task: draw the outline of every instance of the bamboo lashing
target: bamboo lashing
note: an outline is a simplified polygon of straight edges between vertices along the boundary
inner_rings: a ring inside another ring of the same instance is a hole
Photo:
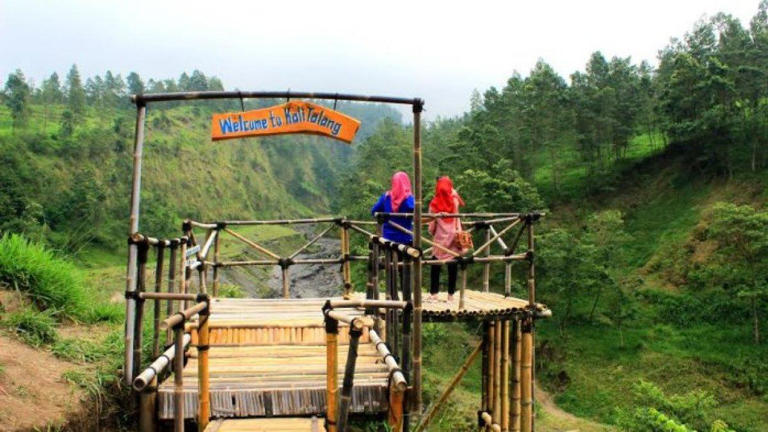
[[[150,382],[159,374],[166,370],[173,360],[176,352],[175,345],[170,347],[159,356],[140,374],[135,378],[132,384],[135,391],[143,391]],[[182,341],[182,345],[185,349],[189,345],[191,337],[189,334],[185,334]]]
[[[422,432],[429,424],[440,409],[466,373],[471,365],[483,349],[484,343],[481,342],[470,354],[457,372],[435,402],[431,406],[421,420],[420,424],[416,427],[414,432]]]

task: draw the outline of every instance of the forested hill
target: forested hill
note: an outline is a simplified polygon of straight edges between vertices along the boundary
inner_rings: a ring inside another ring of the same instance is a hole
[[[661,49],[657,65],[593,53],[582,70],[564,78],[542,59],[527,75],[513,74],[502,88],[490,88],[473,96],[471,111],[461,117],[433,122],[424,130],[425,204],[431,199],[435,176],[449,174],[467,204],[461,211],[514,211],[543,208],[550,210],[537,230],[537,299],[552,307],[554,319],[537,323],[537,371],[544,388],[553,392],[560,408],[627,431],[768,431],[768,368],[765,336],[768,305],[768,112],[768,3],[764,1],[748,26],[723,13],[698,23],[690,32]],[[362,187],[341,191],[340,212],[362,217],[393,171],[410,165],[410,130],[386,122],[358,150],[344,180]],[[451,348],[457,337],[434,330],[424,347],[439,346],[425,354],[427,373],[450,379],[457,359],[472,348],[465,344]],[[576,429],[550,423],[546,412],[539,420],[546,430]],[[474,414],[466,410],[442,421],[454,425]],[[498,269],[491,284],[499,289],[504,273]],[[515,293],[525,295],[522,283]]]
[[[174,80],[149,80],[145,83],[133,72],[126,79],[110,72],[83,80],[74,65],[62,81],[55,72],[38,87],[33,87],[18,70],[6,78],[0,120],[0,232],[23,232],[29,237],[45,241],[57,248],[72,252],[86,246],[121,245],[127,225],[135,112],[127,94],[149,92],[223,90],[221,81],[197,71]],[[171,235],[178,231],[181,218],[189,217],[206,219],[293,216],[327,212],[335,191],[335,174],[353,152],[353,146],[318,137],[297,135],[257,139],[210,142],[210,113],[241,110],[240,101],[210,101],[197,103],[158,103],[150,106],[147,118],[147,137],[144,160],[141,230],[156,235]],[[381,119],[388,118],[399,125],[401,114],[385,105],[338,102],[338,109],[362,121],[356,143],[370,135]],[[244,101],[246,110],[283,101]]]

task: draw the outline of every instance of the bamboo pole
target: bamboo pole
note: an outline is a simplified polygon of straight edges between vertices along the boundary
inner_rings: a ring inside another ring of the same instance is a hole
[[[139,405],[138,409],[139,413],[139,420],[138,428],[140,432],[155,432],[157,429],[157,405],[157,380],[154,379],[151,386],[147,386],[143,391],[139,393]]]
[[[283,298],[288,299],[290,298],[289,282],[288,273],[288,265],[281,265],[282,286]]]
[[[269,256],[274,259],[279,260],[281,257],[273,252],[248,239],[232,230],[228,228],[224,228],[224,231],[246,244],[260,252]]]
[[[462,311],[465,307],[465,296],[467,285],[467,268],[466,264],[460,264],[461,282],[458,309]]]
[[[520,385],[521,391],[521,432],[533,432],[533,421],[532,368],[533,354],[532,356],[533,342],[533,338],[530,318],[525,318],[523,324],[522,335],[521,358],[521,381]]]
[[[167,369],[175,357],[176,349],[175,344],[171,346],[149,366],[140,374],[135,378],[132,384],[135,391],[143,391],[157,376]],[[183,343],[183,347],[185,347],[190,343],[191,337],[189,334],[184,334]]]
[[[491,321],[489,324],[488,333],[489,346],[488,379],[488,388],[487,403],[488,411],[492,410],[494,405],[495,387],[496,380],[494,375],[495,371],[495,351],[496,353],[495,344],[495,321]]]
[[[511,262],[507,262],[506,264],[505,262],[505,273],[504,292],[506,297],[512,296],[511,295],[511,284],[512,276],[511,272],[512,266]]]
[[[411,302],[412,292],[412,276],[411,272],[412,264],[412,260],[405,254],[402,282],[403,299],[408,303],[405,309],[401,311],[402,317],[402,358],[401,362],[403,374],[407,380],[412,381],[411,377],[412,361],[412,345],[413,341],[411,325],[413,311]],[[403,420],[403,430],[407,432],[410,427],[411,410],[405,406]],[[421,415],[420,410],[416,415]]]
[[[198,398],[198,432],[204,432],[210,420],[211,411],[210,392],[210,378],[208,358],[209,358],[209,330],[210,302],[206,301],[206,306],[200,313],[198,332],[198,343],[197,347],[198,353],[198,381],[199,385]]]
[[[187,294],[187,275],[186,254],[188,241],[185,236],[185,240],[181,243],[181,247],[179,259],[179,284],[178,293]],[[176,310],[186,308],[186,302],[184,302],[182,306],[181,304]]]
[[[512,350],[513,348],[512,363],[512,387],[511,410],[511,415],[510,424],[512,432],[520,432],[521,398],[521,323],[518,318],[513,321],[513,327],[512,331],[513,337]]]
[[[490,361],[489,350],[490,346],[489,333],[489,327],[490,329],[489,321],[485,320],[482,323],[482,342],[483,346],[482,357],[481,384],[481,411],[488,411],[489,391],[489,369]]]
[[[184,351],[183,345],[184,335],[183,325],[178,325],[174,328],[175,338],[175,351],[176,355],[174,358],[174,432],[184,432],[184,404],[183,381]]]
[[[455,257],[460,257],[460,254],[452,250],[441,245],[437,244],[426,238],[422,237],[421,240],[426,243],[432,246],[432,248],[437,248]],[[413,231],[407,229],[396,223],[391,221],[387,221],[387,223],[405,234],[414,235]]]
[[[362,331],[354,326],[350,326],[349,335],[349,344],[342,386],[341,395],[339,399],[339,408],[337,424],[339,432],[347,432],[349,408],[351,404],[352,394],[352,389],[354,382],[354,372],[357,358],[359,341]]]
[[[530,254],[529,263],[528,280],[529,308],[532,312],[530,320],[529,334],[530,344],[530,374],[531,414],[530,418],[531,426],[531,431],[535,431],[535,416],[533,403],[535,396],[535,316],[534,311],[536,310],[535,295],[535,268],[534,255],[535,257],[534,218],[530,213],[527,218],[528,238],[528,253]]]
[[[133,349],[133,370],[131,375],[135,377],[141,369],[141,363],[143,356],[143,327],[144,305],[145,301],[140,296],[141,293],[146,292],[146,269],[148,250],[149,246],[145,241],[139,245],[138,252],[137,289],[137,295],[135,321],[134,336],[133,340],[134,344]]]
[[[496,321],[495,328],[495,342],[494,346],[495,350],[494,359],[494,366],[495,368],[494,373],[495,385],[494,383],[495,392],[494,396],[493,413],[496,417],[498,424],[501,418],[502,412],[501,406],[502,392],[502,343],[503,325],[502,321]]]
[[[511,224],[504,228],[495,235],[490,238],[482,245],[473,252],[473,256],[476,256],[486,248],[492,243],[502,236],[508,231],[515,227],[519,222],[520,224],[520,219],[517,219],[511,223]]]
[[[170,247],[170,251],[168,271],[168,278],[167,293],[170,294],[175,293],[176,285],[176,266],[177,254],[179,243],[175,241],[172,241]],[[166,315],[169,316],[174,312],[173,307],[173,302],[170,300],[166,300]],[[168,346],[172,343],[172,332],[170,329],[166,331],[166,338],[165,345]]]
[[[496,432],[500,432],[501,430],[500,426],[496,423],[494,422],[494,418],[487,412],[482,412],[480,416],[485,425],[485,427],[490,429],[491,431]]]
[[[220,286],[219,272],[220,252],[220,230],[218,227],[216,231],[217,234],[215,238],[214,249],[214,254],[213,277],[213,296],[217,298]]]
[[[483,292],[489,292],[490,286],[490,262],[483,263]],[[486,229],[485,232],[486,242],[489,246],[485,250],[485,256],[490,257],[491,252],[490,241],[491,237],[491,233],[490,229]]]
[[[131,194],[131,202],[129,235],[139,231],[139,209],[141,185],[142,160],[146,113],[146,104],[137,102],[137,115],[133,156],[133,164]],[[133,352],[135,332],[136,299],[129,296],[126,299],[126,315],[125,334],[124,368],[125,384],[130,385],[134,376],[134,352]],[[132,242],[129,247],[126,282],[126,293],[132,293],[137,291],[136,278],[138,251],[138,244]]]
[[[428,410],[422,418],[421,423],[415,428],[415,432],[422,432],[427,427],[439,410],[441,408],[468,370],[470,366],[475,360],[480,352],[484,351],[483,349],[484,343],[480,343],[471,353],[464,362],[457,373],[453,377],[436,401]]]
[[[350,253],[350,244],[349,229],[346,224],[342,224],[341,231],[341,237],[342,255],[343,259],[342,266],[342,273],[344,285],[344,297],[349,298],[352,289],[349,257]]]
[[[326,317],[326,351],[327,371],[326,394],[326,414],[327,428],[328,432],[336,432],[336,426],[338,399],[338,322],[332,319]]]
[[[501,407],[500,416],[502,432],[508,432],[510,423],[509,398],[509,376],[510,358],[509,354],[510,332],[510,321],[505,319],[502,323],[501,347],[502,355],[501,380]]]
[[[153,358],[156,358],[159,354],[160,349],[159,330],[159,326],[161,311],[161,307],[160,298],[154,300],[154,304],[153,311],[154,315],[153,320]],[[165,248],[163,245],[156,247],[156,260],[155,283],[155,287],[154,292],[157,294],[161,294],[163,278],[163,268],[165,252]]]

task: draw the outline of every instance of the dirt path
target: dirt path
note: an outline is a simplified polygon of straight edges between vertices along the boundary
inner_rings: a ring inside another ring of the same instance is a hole
[[[612,427],[578,417],[559,408],[555,403],[552,396],[544,390],[537,383],[535,396],[538,407],[542,410],[537,421],[537,429],[546,432],[611,432],[616,430]]]
[[[45,430],[49,427],[54,429],[81,410],[82,390],[62,380],[61,375],[64,371],[71,369],[76,365],[57,359],[47,351],[34,349],[10,337],[0,334],[0,407],[0,432],[32,429],[36,427]]]

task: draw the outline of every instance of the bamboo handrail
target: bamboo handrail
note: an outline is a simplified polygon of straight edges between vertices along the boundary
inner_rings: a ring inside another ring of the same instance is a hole
[[[481,342],[470,354],[436,401],[428,410],[422,418],[421,423],[416,427],[414,432],[421,432],[426,428],[466,373],[471,365],[482,350],[484,344]]]
[[[227,220],[219,222],[225,225],[279,225],[302,224],[306,224],[330,222],[336,222],[340,220],[340,218],[309,218],[305,219],[295,219],[273,220]]]
[[[175,346],[171,346],[157,358],[140,374],[136,377],[132,384],[135,391],[143,391],[155,377],[163,372],[172,362],[175,356]],[[189,345],[191,338],[190,334],[185,334],[183,340],[183,347],[185,348]]]
[[[379,353],[382,357],[388,369],[392,374],[392,378],[395,391],[404,392],[407,388],[407,382],[395,359],[390,352],[375,330],[371,329],[368,334],[372,344],[374,345]]]
[[[428,239],[422,236],[421,240],[430,245],[434,248],[434,246],[449,254],[455,257],[462,256],[458,253],[443,246],[431,241]],[[392,221],[387,221],[387,223],[404,233],[411,235],[413,235],[413,232]]]
[[[166,330],[172,328],[174,328],[179,325],[182,324],[188,320],[193,316],[199,313],[208,307],[208,302],[204,301],[194,305],[189,308],[184,310],[165,319],[160,325],[160,330]]]
[[[372,318],[364,316],[351,316],[337,311],[331,310],[327,310],[325,313],[326,316],[337,321],[343,322],[347,324],[351,327],[360,330],[364,327],[373,327],[373,322]]]
[[[281,259],[280,256],[250,240],[228,228],[224,228],[224,231],[257,250],[277,260]]]
[[[514,217],[518,218],[526,215],[522,213],[485,213],[472,212],[468,213],[422,213],[422,217],[437,218],[471,217],[479,218],[492,217]],[[374,217],[384,216],[393,217],[413,218],[414,213],[386,212],[374,212]],[[543,216],[545,213],[539,212],[538,214]]]
[[[141,299],[160,300],[174,300],[178,301],[191,300],[196,300],[197,296],[193,294],[174,293],[162,292],[142,292],[138,294]]]
[[[364,300],[330,300],[329,304],[331,308],[397,308],[402,309],[406,307],[408,303],[407,301],[385,300],[372,300],[366,299]]]

